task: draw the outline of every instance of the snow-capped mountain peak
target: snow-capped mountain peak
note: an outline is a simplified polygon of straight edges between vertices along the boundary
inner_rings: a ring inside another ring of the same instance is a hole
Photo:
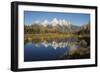
[[[41,24],[45,27],[49,24],[48,20],[44,20]]]
[[[56,19],[58,18],[54,18],[51,22],[52,26],[58,26],[56,25],[60,22]]]

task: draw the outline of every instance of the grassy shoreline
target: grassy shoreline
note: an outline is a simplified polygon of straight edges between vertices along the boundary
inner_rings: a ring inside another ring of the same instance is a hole
[[[28,42],[29,40],[29,42],[36,41],[44,41],[45,40],[46,41],[51,40],[55,40],[69,38],[77,38],[75,39],[79,38],[88,37],[90,36],[86,34],[85,35],[81,35],[69,34],[63,34],[53,33],[50,33],[46,34],[24,34],[24,42]]]

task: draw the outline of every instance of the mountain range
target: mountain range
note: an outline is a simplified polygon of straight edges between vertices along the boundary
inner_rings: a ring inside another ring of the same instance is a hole
[[[73,24],[69,21],[67,21],[64,19],[60,20],[62,19],[57,20],[59,19],[55,18],[54,19],[50,21],[46,20],[42,21],[43,22],[37,21],[34,22],[30,25],[24,25],[33,29],[37,29],[41,30],[44,29],[44,31],[49,31],[58,32],[62,32],[67,33],[65,32],[69,33],[72,32],[73,33],[77,32],[88,27],[87,24],[82,26],[77,26]]]
[[[41,22],[42,21],[36,21],[32,23],[32,25],[36,24],[40,25],[38,24],[45,26],[45,27],[49,25],[52,25],[53,27],[58,25],[62,26],[66,25],[64,26],[68,25],[67,26],[71,24],[68,20],[67,22],[65,19],[60,20],[62,19],[58,20],[57,18],[52,19],[54,20],[49,21],[45,19],[45,20]]]

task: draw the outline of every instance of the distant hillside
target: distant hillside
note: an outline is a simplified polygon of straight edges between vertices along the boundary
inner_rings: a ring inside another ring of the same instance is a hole
[[[82,26],[81,25],[79,32],[78,30],[77,34],[82,34],[80,35],[85,34],[90,34],[90,23],[87,24]]]

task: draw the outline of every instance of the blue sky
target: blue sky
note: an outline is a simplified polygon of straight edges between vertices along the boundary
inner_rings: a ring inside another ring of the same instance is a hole
[[[46,19],[46,20],[50,21],[54,18],[57,18],[58,20],[61,19],[66,19],[64,20],[69,21],[74,25],[80,26],[89,22],[90,20],[90,14],[76,13],[67,13],[53,12],[45,12],[31,11],[24,11],[24,24],[28,24],[27,25],[31,24],[36,21],[42,21]]]

